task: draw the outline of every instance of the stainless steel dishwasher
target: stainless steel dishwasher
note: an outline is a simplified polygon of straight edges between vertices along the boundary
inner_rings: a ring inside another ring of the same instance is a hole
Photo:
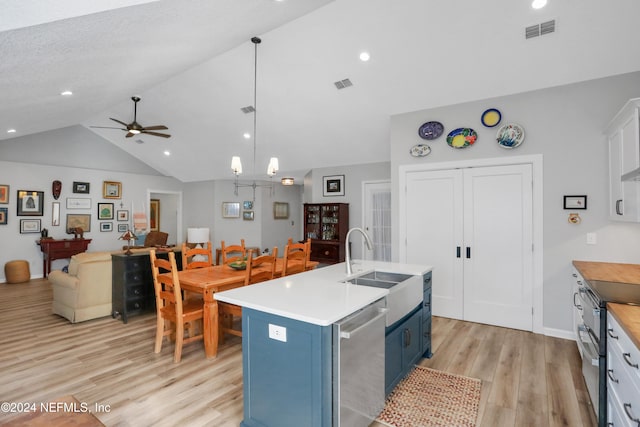
[[[333,360],[334,372],[333,383],[334,391],[333,395],[334,403],[333,425],[341,427],[367,427],[372,423],[384,407],[385,401],[385,319],[386,315],[385,300],[381,299],[334,324],[333,332],[334,350]]]

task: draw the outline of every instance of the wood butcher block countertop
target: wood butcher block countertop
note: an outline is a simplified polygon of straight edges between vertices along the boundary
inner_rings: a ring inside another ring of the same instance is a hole
[[[632,264],[612,263],[602,262],[580,261],[573,261],[573,264],[585,279],[589,281],[594,280],[623,283],[640,284],[640,264]]]
[[[640,349],[640,306],[624,304],[610,303],[607,306],[608,311],[612,314],[636,346]]]
[[[584,279],[591,284],[602,285],[622,283],[626,284],[637,285],[640,289],[640,264],[609,263],[605,262],[573,261],[573,264]],[[614,303],[608,302],[607,307],[619,322],[621,326],[631,338],[636,346],[640,348],[640,305]]]

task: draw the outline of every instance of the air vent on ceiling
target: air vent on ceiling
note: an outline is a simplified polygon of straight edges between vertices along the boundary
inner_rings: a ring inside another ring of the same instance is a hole
[[[527,39],[555,32],[555,20],[550,20],[552,21],[547,21],[540,24],[533,25],[525,28],[525,38]]]
[[[343,80],[335,82],[334,81],[334,85],[338,88],[336,89],[343,89],[354,85],[353,84],[348,78]]]
[[[250,113],[255,112],[255,108],[252,106],[241,107],[241,111],[246,114]]]

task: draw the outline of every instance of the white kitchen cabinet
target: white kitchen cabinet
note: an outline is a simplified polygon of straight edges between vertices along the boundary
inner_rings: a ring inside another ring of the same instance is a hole
[[[605,131],[607,137],[609,156],[609,180],[610,192],[609,215],[610,219],[618,221],[640,222],[640,183],[635,179],[640,179],[640,98],[629,100],[610,122]]]
[[[640,351],[626,332],[620,325],[615,317],[609,311],[607,322],[608,326],[607,353],[607,385],[608,397],[607,414],[609,425],[617,426],[638,425],[640,418]]]

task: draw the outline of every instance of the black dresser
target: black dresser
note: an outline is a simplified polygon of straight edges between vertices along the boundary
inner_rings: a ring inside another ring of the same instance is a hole
[[[127,323],[129,316],[155,310],[155,296],[149,252],[142,252],[129,255],[117,254],[112,254],[112,317],[116,318],[119,314],[123,322]],[[178,249],[175,253],[178,269],[182,269],[181,253]],[[168,259],[168,252],[156,251],[156,257]]]

